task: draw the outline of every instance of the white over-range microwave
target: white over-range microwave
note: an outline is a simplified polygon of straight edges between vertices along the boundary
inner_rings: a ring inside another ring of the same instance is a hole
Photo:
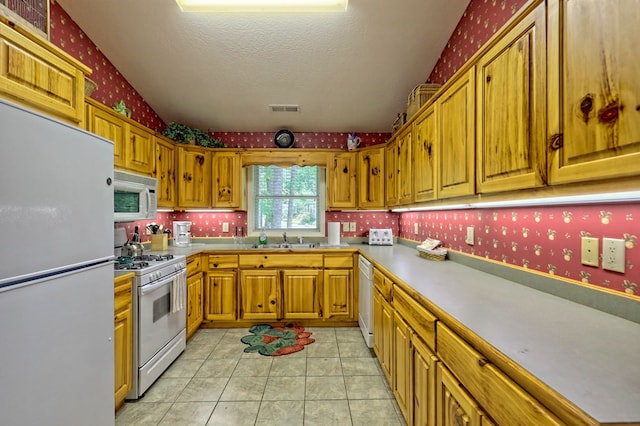
[[[116,170],[114,173],[114,222],[126,222],[149,219],[155,219],[157,215],[157,180],[154,178]]]

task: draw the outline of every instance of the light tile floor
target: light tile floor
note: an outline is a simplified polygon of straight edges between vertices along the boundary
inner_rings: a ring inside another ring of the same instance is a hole
[[[265,357],[255,353],[243,353],[245,346],[239,339],[249,334],[247,329],[201,329],[190,340],[185,351],[138,401],[127,402],[116,414],[116,426],[133,425],[265,425],[291,426],[298,425],[406,425],[374,354],[366,345],[358,328],[317,328],[308,328],[316,341],[299,352],[281,357]]]

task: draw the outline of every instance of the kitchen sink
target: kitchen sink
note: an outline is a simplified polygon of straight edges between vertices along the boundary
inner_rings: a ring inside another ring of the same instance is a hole
[[[253,244],[251,248],[258,249],[312,249],[321,247],[319,243],[280,243],[278,244],[269,244],[263,245]]]

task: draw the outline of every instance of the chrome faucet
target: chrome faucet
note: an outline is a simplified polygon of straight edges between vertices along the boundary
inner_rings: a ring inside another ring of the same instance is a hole
[[[288,243],[286,232],[283,232],[283,243]]]

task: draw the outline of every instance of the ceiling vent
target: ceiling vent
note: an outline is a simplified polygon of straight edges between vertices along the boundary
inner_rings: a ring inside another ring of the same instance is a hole
[[[269,108],[271,112],[278,112],[295,113],[299,113],[300,111],[300,107],[299,105],[291,104],[271,104],[270,103]]]

